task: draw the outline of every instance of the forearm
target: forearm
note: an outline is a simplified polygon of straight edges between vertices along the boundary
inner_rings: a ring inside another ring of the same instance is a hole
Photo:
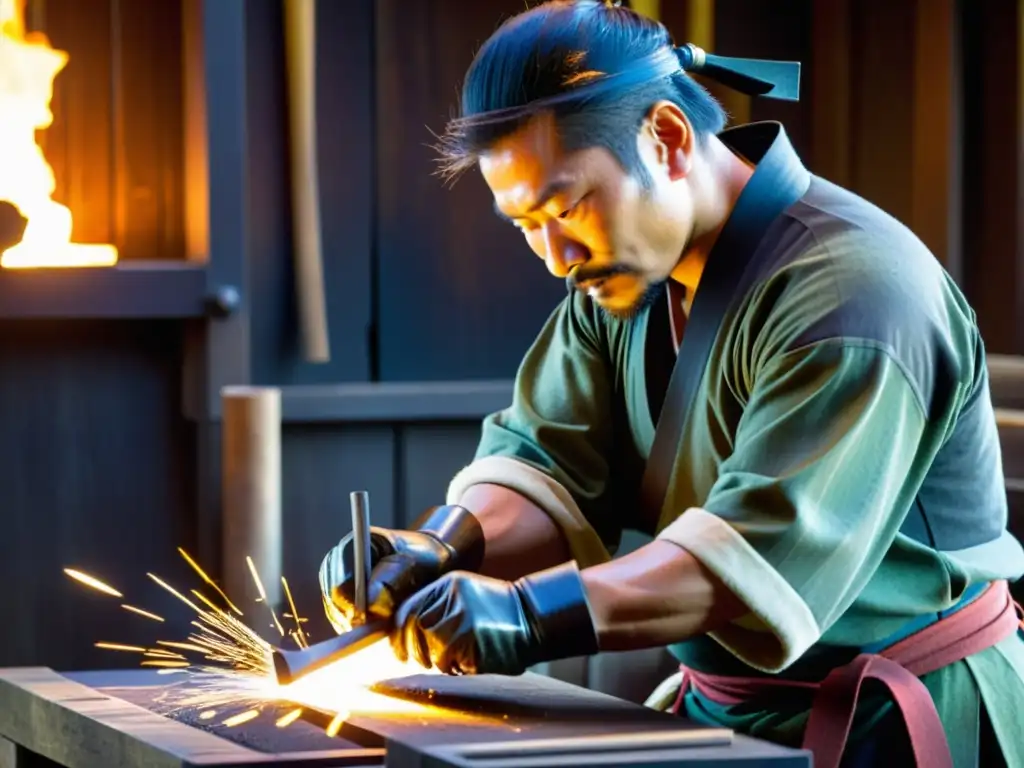
[[[715,630],[746,613],[748,609],[726,587],[691,554],[677,545],[666,541],[655,541],[617,560],[585,569],[581,575],[597,633],[599,646],[602,651],[621,651],[669,645]]]
[[[566,562],[570,559],[568,546],[559,528],[545,511],[521,495],[502,486],[490,484],[479,484],[468,487],[458,503],[472,512],[483,528],[485,541],[485,554],[480,573],[491,577],[512,580],[533,572]]]

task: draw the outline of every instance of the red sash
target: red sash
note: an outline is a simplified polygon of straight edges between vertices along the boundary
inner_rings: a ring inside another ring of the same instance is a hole
[[[814,693],[802,747],[813,754],[815,768],[839,768],[846,746],[862,684],[867,679],[879,680],[889,690],[906,726],[916,764],[920,768],[952,768],[952,760],[945,732],[929,692],[918,678],[991,647],[1024,628],[1024,611],[1012,600],[1006,581],[999,581],[992,584],[973,602],[876,654],[861,654],[848,664],[835,669],[821,682],[790,681],[770,678],[746,678],[709,675],[681,666],[683,678],[679,694],[671,710],[678,713],[686,693],[691,687],[712,701],[724,705],[739,704],[759,695],[781,690],[806,690]]]

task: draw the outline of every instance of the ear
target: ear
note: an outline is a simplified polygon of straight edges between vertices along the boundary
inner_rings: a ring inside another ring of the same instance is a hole
[[[691,123],[678,105],[668,101],[660,101],[651,107],[645,120],[644,127],[648,139],[652,141],[658,164],[666,169],[669,179],[673,181],[683,178],[688,174],[692,166],[694,145],[694,133]]]

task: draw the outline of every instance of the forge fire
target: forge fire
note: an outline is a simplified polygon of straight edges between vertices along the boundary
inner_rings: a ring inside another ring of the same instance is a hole
[[[0,201],[15,207],[27,225],[7,214],[0,223],[0,266],[7,268],[111,266],[118,261],[117,248],[107,244],[78,244],[72,242],[72,211],[51,198],[55,189],[54,173],[37,141],[37,132],[47,129],[53,122],[51,107],[54,79],[69,62],[67,52],[54,49],[44,34],[26,31],[25,0],[0,0]],[[13,220],[13,226],[5,226],[4,221]]]

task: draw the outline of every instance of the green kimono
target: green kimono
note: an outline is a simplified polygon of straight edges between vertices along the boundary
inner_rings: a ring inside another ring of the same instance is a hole
[[[756,164],[761,185],[805,181],[801,198],[758,232],[741,292],[722,321],[682,441],[660,519],[647,532],[686,548],[745,601],[750,613],[719,632],[671,647],[685,665],[708,673],[817,679],[863,650],[879,650],[972,599],[990,580],[1017,580],[1024,572],[1024,550],[1006,530],[1007,510],[997,432],[988,387],[984,350],[972,311],[957,287],[919,240],[902,225],[864,200],[806,172],[778,124],[727,130],[721,138]],[[573,293],[556,309],[519,367],[512,406],[486,419],[476,459],[450,484],[450,503],[475,483],[499,483],[530,497],[561,526],[581,567],[608,560],[624,529],[642,528],[636,499],[665,383],[650,376],[660,355],[674,355],[655,331],[669,323],[664,301],[625,321],[608,317],[583,294]],[[1024,764],[1024,641],[1018,637],[924,677],[944,723],[957,767],[976,765],[981,712],[986,713],[1010,767]],[[809,700],[765,701],[763,708],[718,706],[690,692],[685,701],[688,716],[782,743],[799,745]],[[860,735],[887,723],[889,704],[869,698],[859,710]],[[756,226],[757,201],[744,193],[726,228]]]

